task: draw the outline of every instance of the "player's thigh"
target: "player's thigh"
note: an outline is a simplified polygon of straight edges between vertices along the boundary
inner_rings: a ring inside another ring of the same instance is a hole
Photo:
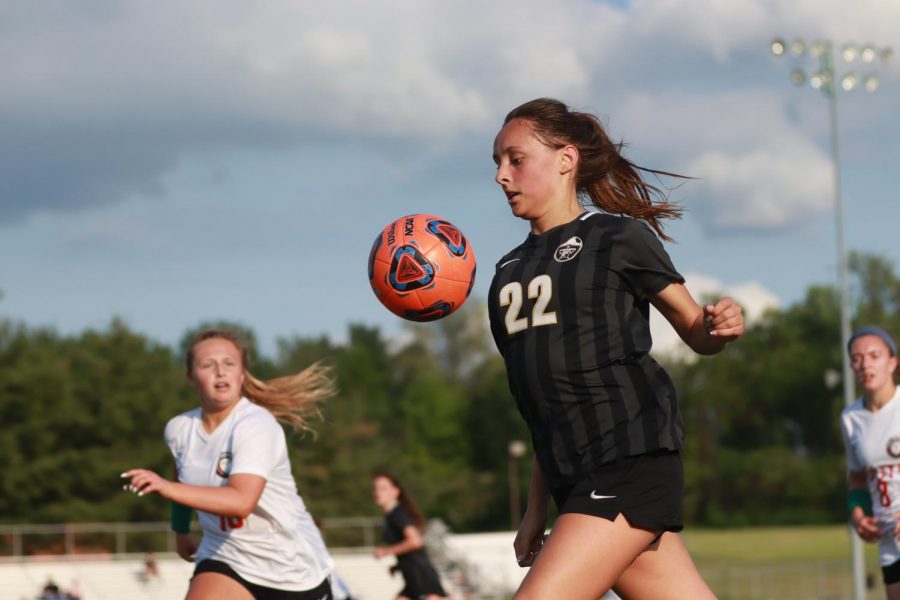
[[[900,600],[900,582],[889,584],[885,586],[887,600]]]
[[[643,529],[633,528],[621,513],[614,521],[578,513],[565,513],[557,519],[549,536],[515,596],[515,600],[551,600],[555,599],[576,600],[595,600],[608,590],[635,558],[655,537],[656,533]]]
[[[203,572],[195,575],[191,581],[186,600],[254,600],[253,595],[239,582],[224,574],[213,572]]]
[[[664,532],[658,540],[641,552],[619,578],[614,587],[615,592],[625,600],[680,600],[686,598],[694,600],[715,599],[714,595],[697,571],[696,566],[679,535],[671,532]]]

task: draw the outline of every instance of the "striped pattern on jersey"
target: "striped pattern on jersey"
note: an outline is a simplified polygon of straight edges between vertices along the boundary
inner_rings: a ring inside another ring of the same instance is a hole
[[[649,356],[651,345],[648,295],[659,292],[672,282],[683,282],[655,234],[643,221],[588,211],[571,222],[552,229],[538,236],[530,234],[524,243],[498,261],[488,300],[492,334],[506,365],[509,384],[519,410],[531,430],[534,449],[545,479],[551,487],[569,483],[600,465],[657,449],[681,449],[682,426],[673,383],[659,364]]]

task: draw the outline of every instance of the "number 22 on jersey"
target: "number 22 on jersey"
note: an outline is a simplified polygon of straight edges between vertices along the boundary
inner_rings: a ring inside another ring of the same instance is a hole
[[[552,280],[549,275],[544,274],[534,277],[527,285],[527,297],[534,301],[530,316],[523,311],[524,293],[522,282],[509,282],[499,290],[499,306],[507,308],[504,319],[508,336],[524,330],[530,326],[535,327],[546,325],[552,325],[557,323],[557,316],[555,311],[546,311],[552,297]]]

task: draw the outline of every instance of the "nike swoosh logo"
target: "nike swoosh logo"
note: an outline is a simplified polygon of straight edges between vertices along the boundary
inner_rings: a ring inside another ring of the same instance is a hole
[[[592,491],[590,495],[591,500],[592,499],[611,499],[616,497],[617,496],[611,495],[599,495],[594,491]]]
[[[516,259],[512,259],[501,264],[498,268],[498,270],[513,262],[520,260],[519,258],[514,258]]]

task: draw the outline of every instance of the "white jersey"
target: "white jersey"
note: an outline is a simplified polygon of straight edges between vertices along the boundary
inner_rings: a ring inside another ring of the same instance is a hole
[[[849,471],[864,471],[873,507],[873,515],[881,528],[882,536],[879,542],[880,561],[882,566],[890,565],[900,559],[900,548],[893,535],[895,513],[900,512],[900,385],[892,398],[876,412],[869,411],[861,398],[842,411],[841,420]]]
[[[268,410],[242,397],[226,419],[210,434],[202,427],[200,407],[171,418],[165,429],[165,439],[175,459],[179,482],[198,486],[225,486],[230,475],[241,473],[261,476],[267,480],[258,504],[247,518],[225,517],[197,510],[203,535],[195,560],[213,559],[225,562],[247,581],[267,587],[289,591],[304,591],[319,585],[333,571],[333,563],[319,531],[297,491],[290,467],[284,430]]]

